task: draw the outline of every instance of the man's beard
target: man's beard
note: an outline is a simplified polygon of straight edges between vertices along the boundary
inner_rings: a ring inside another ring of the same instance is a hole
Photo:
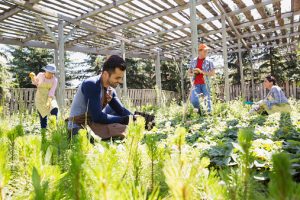
[[[114,83],[110,81],[109,82],[109,86],[114,87],[112,88],[116,88],[119,84],[120,83]]]

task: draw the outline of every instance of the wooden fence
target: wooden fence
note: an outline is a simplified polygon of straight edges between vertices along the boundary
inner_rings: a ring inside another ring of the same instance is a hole
[[[29,112],[35,109],[34,103],[34,99],[36,90],[35,88],[14,88],[9,91],[11,95],[9,99],[8,97],[7,105],[11,113],[21,110],[29,110]],[[147,104],[156,105],[157,103],[157,94],[156,90],[152,89],[128,89],[127,94],[128,98],[130,101],[131,105],[139,107]],[[288,82],[281,86],[285,93],[288,98],[290,97],[300,99],[300,90],[299,83],[293,82]],[[171,91],[162,91],[162,101],[168,104],[172,99],[180,100],[180,96],[178,93]],[[263,88],[263,83],[254,85],[254,99],[260,99],[264,98],[267,94],[267,90]],[[230,101],[241,97],[241,85],[230,85]],[[71,104],[77,89],[66,89],[65,94],[65,99],[66,105],[68,108]],[[245,85],[246,100],[253,100],[251,84],[247,83]],[[220,99],[224,99],[224,86],[218,86],[217,91],[217,95]],[[124,99],[123,90],[117,90],[118,96]]]
[[[268,91],[263,87],[263,83],[257,84],[254,85],[254,97],[253,99],[251,83],[246,83],[245,86],[245,94],[246,100],[261,99],[262,99],[267,95]],[[288,98],[291,98],[300,99],[300,90],[299,83],[293,82],[287,82],[284,84],[279,86],[283,89],[283,90],[285,94]],[[231,85],[229,88],[230,100],[233,100],[238,98],[241,97],[241,85]],[[222,99],[224,98],[224,86],[219,86],[218,93],[217,91],[217,96]]]
[[[14,88],[10,90],[10,98],[7,99],[7,105],[11,113],[21,110],[27,110],[30,112],[35,109],[34,103],[34,99],[36,90],[35,88]],[[155,105],[157,104],[157,94],[156,90],[152,89],[128,89],[127,94],[129,100],[131,105],[139,107],[141,106],[150,104]],[[171,91],[166,91],[162,90],[162,101],[167,104],[174,99],[178,99],[179,95],[175,92]],[[65,102],[67,107],[71,106],[72,101],[77,89],[65,89]],[[117,90],[118,96],[123,98],[123,90]]]

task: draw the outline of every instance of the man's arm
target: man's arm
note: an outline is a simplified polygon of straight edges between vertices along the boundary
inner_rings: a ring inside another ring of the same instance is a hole
[[[117,96],[115,92],[116,91],[113,91],[112,98],[110,102],[109,101],[109,105],[115,112],[121,116],[125,116],[132,115],[132,113],[125,108]]]
[[[193,60],[191,60],[189,65],[188,74],[189,77],[193,77],[195,73],[194,70],[195,72],[195,68],[194,64],[195,66],[195,61]]]
[[[116,116],[107,114],[103,112],[102,111],[102,107],[100,99],[100,92],[101,92],[99,88],[97,88],[95,83],[91,81],[87,81],[82,84],[82,91],[84,95],[88,107],[88,111],[91,116],[92,121],[98,123],[108,124],[115,123],[128,124],[129,118],[129,116]]]
[[[213,69],[208,72],[206,72],[202,71],[203,74],[207,76],[211,76],[210,77],[215,75],[215,69]]]

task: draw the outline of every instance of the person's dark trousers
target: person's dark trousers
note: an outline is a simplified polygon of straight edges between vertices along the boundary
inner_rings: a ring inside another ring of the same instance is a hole
[[[40,122],[41,126],[42,129],[47,127],[47,116],[44,117],[44,119],[38,111],[38,113],[40,118]],[[53,108],[50,112],[51,115],[55,115],[57,119],[58,109],[59,108]]]

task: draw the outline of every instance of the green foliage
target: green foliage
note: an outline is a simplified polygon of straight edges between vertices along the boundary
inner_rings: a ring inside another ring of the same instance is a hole
[[[15,142],[17,137],[25,135],[24,134],[23,126],[21,125],[17,125],[17,126],[12,129],[13,130],[8,131],[7,136],[9,140],[10,144],[11,159],[12,163],[14,163],[15,151]],[[13,166],[12,164],[12,168],[13,170]]]
[[[34,167],[33,166],[32,177],[32,182],[34,189],[35,195],[34,199],[37,200],[45,200],[46,198],[46,191],[48,188],[48,182],[41,183],[41,178],[39,174],[38,173],[37,169]]]
[[[270,199],[281,200],[295,200],[300,198],[300,185],[296,183],[292,180],[291,171],[291,165],[289,157],[286,153],[278,153],[280,154],[275,154],[272,156],[273,168],[273,169],[270,176],[271,180],[269,184],[270,194]]]
[[[6,142],[5,138],[1,138],[0,141],[1,148],[0,155],[0,199],[4,198],[3,197],[3,191],[4,187],[6,187],[10,177],[9,159],[9,149],[7,141]]]
[[[253,52],[251,58],[249,52],[242,52],[244,78],[246,82],[250,82],[252,77],[251,74],[251,65],[253,66],[254,70],[253,78],[255,83],[261,83],[261,82],[265,76],[270,74],[276,77],[280,85],[281,84],[289,80],[300,81],[300,65],[298,64],[299,60],[296,53],[292,52],[289,52],[289,46],[285,49],[273,48],[260,49]],[[228,64],[230,71],[229,77],[232,84],[240,84],[240,69],[239,65],[238,54],[236,53],[234,54],[229,54],[228,59]]]
[[[30,88],[34,86],[31,83],[30,78],[28,78],[28,74],[31,72],[35,72],[37,74],[42,71],[43,71],[42,68],[47,65],[45,64],[52,63],[53,63],[53,55],[50,51],[46,49],[42,49],[26,47],[27,48],[11,48],[10,52],[12,56],[12,59],[10,63],[12,66],[10,69],[13,75],[13,78],[15,78],[15,82],[19,85],[20,88]]]
[[[148,107],[156,116],[156,127],[150,131],[144,129],[145,119],[139,118],[135,121],[131,120],[126,132],[127,137],[123,140],[114,140],[106,141],[96,140],[92,146],[84,129],[70,140],[64,122],[58,121],[52,116],[49,120],[49,127],[40,133],[38,120],[36,115],[8,116],[0,122],[0,144],[3,149],[0,153],[0,180],[2,193],[13,199],[102,199],[106,200],[123,199],[192,199],[248,200],[273,199],[299,199],[299,185],[293,179],[298,181],[299,165],[300,158],[299,153],[299,102],[292,101],[293,110],[290,115],[278,113],[262,117],[258,115],[248,116],[249,107],[243,105],[243,101],[233,101],[228,104],[216,102],[215,107],[219,109],[212,116],[202,117],[194,114],[192,108],[187,111],[186,122],[182,123],[182,106],[173,103],[168,107],[158,108]],[[12,142],[14,142],[14,160],[11,159]],[[275,155],[283,151],[290,156]]]
[[[145,119],[142,117],[138,117],[134,123],[131,119],[131,121],[128,126],[127,135],[127,140],[125,143],[125,145],[127,149],[128,154],[127,156],[128,162],[126,171],[124,173],[123,178],[127,173],[133,178],[131,178],[135,185],[139,185],[140,181],[140,174],[142,169],[141,162],[142,162],[141,157],[141,153],[139,149],[139,144],[143,137],[143,133],[145,129]]]
[[[155,77],[154,64],[151,60],[131,59],[126,59],[126,65],[128,66],[126,70],[127,77],[127,84],[128,88],[134,88],[138,89],[147,88],[153,88],[154,90],[155,82]]]
[[[67,175],[67,185],[65,185],[66,189],[68,188],[67,196],[68,195],[70,199],[81,200],[87,199],[87,195],[86,190],[84,186],[84,163],[86,159],[86,155],[87,155],[91,147],[91,145],[87,138],[87,133],[85,130],[81,129],[79,132],[79,134],[75,139],[72,149],[72,153],[70,156],[70,168]]]
[[[10,88],[14,86],[14,84],[12,82],[11,75],[7,66],[0,62],[0,108],[1,106],[8,106],[4,104],[6,103],[5,100],[10,97],[9,88]],[[1,115],[3,111],[1,111],[1,107],[0,109],[0,113]]]
[[[155,171],[156,173],[156,174],[160,174],[159,171],[160,170],[155,170],[156,164],[156,163],[159,164],[160,159],[162,159],[163,152],[162,148],[159,147],[157,143],[158,143],[159,139],[155,134],[147,134],[145,137],[145,141],[147,148],[147,152],[151,160],[151,187],[150,185],[151,190],[158,186],[159,183],[155,182]]]
[[[69,147],[68,136],[68,131],[67,131],[65,126],[65,122],[60,120],[57,124],[56,116],[50,116],[49,119],[49,132],[48,130],[49,136],[47,141],[46,139],[42,145],[47,151],[48,154],[51,154],[51,163],[59,165],[64,172],[68,167],[66,161],[68,158],[69,150],[68,152]]]

